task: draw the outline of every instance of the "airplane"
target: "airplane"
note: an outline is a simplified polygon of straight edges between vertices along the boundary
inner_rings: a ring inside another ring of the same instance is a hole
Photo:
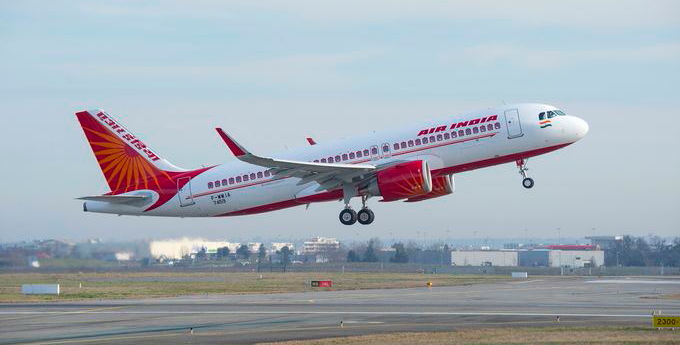
[[[381,202],[420,202],[454,193],[454,174],[507,163],[515,162],[522,177],[523,188],[531,189],[535,181],[527,175],[527,162],[529,158],[561,149],[585,137],[590,127],[585,121],[550,105],[534,103],[506,105],[372,133],[359,137],[321,143],[308,140],[311,145],[277,155],[258,155],[248,150],[220,128],[215,129],[237,161],[190,170],[178,167],[163,158],[103,109],[76,112],[77,117],[110,189],[107,194],[81,197],[84,211],[124,215],[180,217],[214,217],[258,214],[298,206],[330,201],[341,201],[345,204],[339,215],[340,222],[345,225],[374,223],[375,214],[367,205],[368,198],[379,197]],[[354,197],[361,200],[361,209],[357,212],[349,204]]]

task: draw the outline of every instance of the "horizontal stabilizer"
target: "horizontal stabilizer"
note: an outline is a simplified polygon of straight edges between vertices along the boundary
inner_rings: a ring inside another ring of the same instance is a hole
[[[95,201],[99,201],[119,204],[132,203],[138,201],[142,201],[151,197],[150,195],[100,195],[96,196],[87,196],[76,198],[80,200]]]

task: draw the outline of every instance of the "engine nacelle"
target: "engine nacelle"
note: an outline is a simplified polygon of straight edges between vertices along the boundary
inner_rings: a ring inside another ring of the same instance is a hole
[[[378,172],[375,180],[371,182],[367,189],[370,195],[383,197],[382,201],[393,201],[415,197],[427,194],[432,191],[432,179],[430,170],[427,161],[419,160],[399,164],[385,169]]]
[[[433,178],[432,183],[432,192],[419,196],[410,198],[404,201],[406,202],[416,202],[430,199],[439,197],[453,193],[455,189],[453,175],[445,175]]]

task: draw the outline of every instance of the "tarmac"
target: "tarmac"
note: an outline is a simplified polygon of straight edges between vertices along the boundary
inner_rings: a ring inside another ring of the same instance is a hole
[[[247,343],[346,336],[407,331],[449,331],[472,327],[518,327],[606,325],[631,325],[650,326],[652,312],[659,311],[665,315],[680,315],[680,300],[662,299],[662,295],[680,293],[680,278],[653,277],[609,278],[583,277],[539,277],[530,279],[464,286],[399,289],[333,291],[314,291],[299,293],[237,295],[207,295],[157,299],[127,300],[109,300],[77,302],[21,304],[0,304],[0,344],[60,344],[64,343],[105,344],[136,343],[191,344],[222,343]]]

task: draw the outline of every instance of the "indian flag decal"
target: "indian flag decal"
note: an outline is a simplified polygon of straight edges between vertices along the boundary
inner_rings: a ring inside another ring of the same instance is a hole
[[[550,127],[552,126],[551,121],[552,120],[546,120],[542,121],[539,121],[540,128],[545,128]]]

